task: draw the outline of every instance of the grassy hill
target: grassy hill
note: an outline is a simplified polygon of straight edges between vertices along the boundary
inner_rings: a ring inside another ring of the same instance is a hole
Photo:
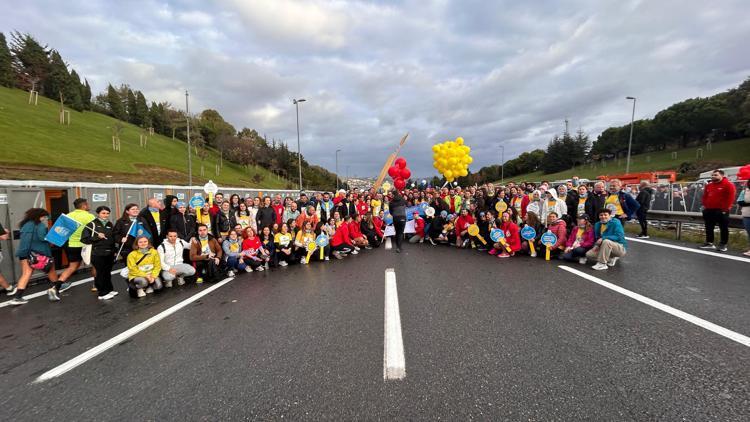
[[[146,149],[140,146],[139,137],[143,130],[131,124],[123,123],[124,128],[120,136],[121,152],[112,151],[112,128],[117,120],[99,113],[70,111],[70,125],[59,125],[59,103],[40,96],[37,106],[28,104],[28,92],[0,87],[0,179],[23,179],[167,184],[187,185],[187,151],[185,143],[160,135],[149,136]],[[200,176],[200,160],[193,154],[193,184],[203,184],[210,178],[220,185],[243,187],[286,188],[288,182],[259,167],[246,168],[226,161],[219,175],[214,174],[218,156],[217,151],[212,151],[204,163],[205,177]]]
[[[692,178],[699,172],[718,167],[742,165],[750,163],[750,138],[713,143],[710,152],[703,146],[703,157],[698,157],[697,147],[647,153],[631,156],[630,173],[663,170],[673,170],[678,171],[682,163],[691,163],[695,170],[689,173],[686,178]],[[600,164],[587,164],[557,173],[547,174],[536,172],[505,178],[509,181],[525,181],[558,180],[570,178],[575,175],[584,178],[593,179],[601,175],[611,175],[625,173],[626,162],[624,158],[608,160]],[[676,152],[676,159],[672,154]]]

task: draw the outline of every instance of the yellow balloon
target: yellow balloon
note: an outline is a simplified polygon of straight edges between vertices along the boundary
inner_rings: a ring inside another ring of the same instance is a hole
[[[473,161],[473,159],[470,155],[468,158],[468,162],[470,165]]]
[[[453,172],[450,170],[448,170],[443,173],[447,180],[448,179],[452,179],[453,175]]]
[[[456,141],[455,141],[457,145],[463,145],[464,141],[462,137],[460,137],[456,138]]]
[[[435,144],[432,148],[432,151],[436,153],[439,151],[439,147],[436,145]]]

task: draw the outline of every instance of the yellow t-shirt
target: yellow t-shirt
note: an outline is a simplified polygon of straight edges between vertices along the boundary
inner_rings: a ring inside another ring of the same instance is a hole
[[[605,203],[605,207],[613,211],[615,216],[620,216],[624,214],[624,212],[620,204],[619,195],[615,194],[611,194],[606,197]]]
[[[208,239],[200,239],[201,247],[201,254],[204,255],[209,255],[211,252],[208,241]]]
[[[581,215],[585,213],[585,207],[586,199],[588,198],[579,198],[578,204],[577,207],[577,215]]]
[[[235,242],[236,243],[230,243],[229,248],[231,253],[232,252],[239,252],[240,248],[240,244]]]
[[[600,227],[600,235],[604,233],[605,232],[607,228],[607,224],[601,224]]]
[[[158,211],[154,212],[151,212],[151,214],[155,222],[157,229],[158,234],[162,233],[161,232],[160,216],[160,212]]]
[[[289,233],[285,234],[284,234],[280,232],[274,236],[274,242],[285,248],[291,243],[292,237]]]
[[[584,229],[580,228],[578,228],[576,234],[576,240],[580,242],[581,241],[584,234]]]

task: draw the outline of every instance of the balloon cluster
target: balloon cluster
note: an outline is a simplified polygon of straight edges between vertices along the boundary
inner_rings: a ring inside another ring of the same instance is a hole
[[[388,171],[389,176],[393,178],[395,188],[400,191],[406,187],[406,182],[411,176],[411,171],[408,169],[406,160],[402,157],[400,157],[395,160],[394,165],[389,168]]]
[[[433,153],[433,166],[445,177],[448,182],[452,182],[456,177],[468,176],[468,166],[473,162],[473,158],[469,154],[471,148],[465,145],[463,138],[459,137],[454,141],[446,141],[439,144],[433,145],[432,149]]]
[[[750,164],[743,166],[738,170],[737,176],[738,180],[750,180]]]

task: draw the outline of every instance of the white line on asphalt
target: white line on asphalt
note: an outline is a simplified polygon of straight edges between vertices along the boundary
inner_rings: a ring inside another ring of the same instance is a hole
[[[35,383],[46,381],[64,374],[91,359],[108,350],[165,318],[175,313],[190,304],[220,288],[234,279],[235,278],[227,278],[204,290],[144,321],[114,337],[90,349],[76,357],[44,373],[35,380]]]
[[[405,370],[405,361],[397,289],[396,278],[394,269],[385,269],[385,312],[384,335],[384,380],[391,380],[403,379],[406,375]]]
[[[630,237],[626,237],[627,240],[637,242],[643,243],[679,250],[695,253],[702,254],[714,257],[723,258],[742,262],[746,262],[750,263],[750,258],[746,258],[717,252],[712,252],[696,248],[692,248],[664,243]]]
[[[36,298],[47,295],[47,289],[42,290],[44,291],[34,293],[32,294],[24,295],[24,298],[28,300]],[[71,283],[71,288],[80,285],[94,280],[94,277],[89,277],[84,279],[76,281]],[[5,307],[9,305],[10,300],[0,303],[0,308]],[[122,270],[116,270],[111,272],[113,275],[120,272]]]
[[[750,347],[750,337],[743,335],[677,309],[631,291],[576,269],[562,265],[558,267],[595,283],[636,300],[691,323],[737,342],[745,346]]]
[[[392,244],[391,237],[387,237],[385,241],[385,249],[388,250],[392,249]]]

